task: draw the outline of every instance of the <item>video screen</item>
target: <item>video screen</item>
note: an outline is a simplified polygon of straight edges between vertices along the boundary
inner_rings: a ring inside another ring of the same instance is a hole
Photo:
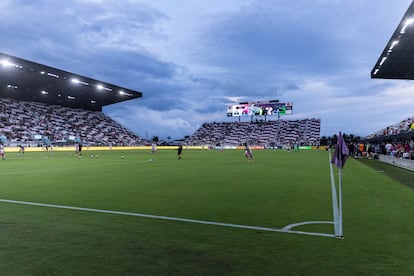
[[[265,103],[255,102],[257,103],[251,102],[253,103],[246,103],[234,105],[229,105],[227,108],[227,117],[250,116],[262,116],[283,115],[291,115],[293,111],[291,102],[283,103],[279,103],[263,102]]]

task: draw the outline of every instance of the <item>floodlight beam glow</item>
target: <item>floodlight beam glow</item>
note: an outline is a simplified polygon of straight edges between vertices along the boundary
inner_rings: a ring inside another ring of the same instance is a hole
[[[3,66],[8,67],[12,67],[21,68],[19,69],[23,68],[23,66],[16,64],[13,63],[8,60],[3,60],[0,62]]]
[[[52,73],[48,72],[47,75],[51,77],[58,78],[59,78],[59,75]]]
[[[385,61],[387,58],[388,57],[383,57],[380,63],[379,64],[381,67]]]
[[[410,18],[406,20],[405,24],[406,26],[412,24],[414,22],[414,18]]]
[[[97,84],[96,86],[98,90],[101,90],[112,91],[112,89],[105,87],[102,85],[101,84]]]
[[[89,85],[87,82],[83,82],[76,78],[72,78],[71,81],[72,82],[78,84],[79,83],[85,85]]]
[[[392,50],[395,46],[396,45],[400,42],[398,40],[394,40],[396,41],[393,41],[389,49]]]
[[[121,95],[132,96],[132,94],[125,92],[122,90],[120,90],[119,93]]]
[[[402,28],[400,32],[400,34],[404,34],[406,32],[406,28],[414,22],[414,18],[410,18],[406,20],[405,23]]]
[[[15,65],[8,60],[2,60],[1,63],[2,65],[7,66],[12,66]]]

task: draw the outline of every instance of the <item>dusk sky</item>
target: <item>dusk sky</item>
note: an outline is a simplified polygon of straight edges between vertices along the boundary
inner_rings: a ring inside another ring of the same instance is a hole
[[[226,117],[226,106],[243,101],[272,100],[277,99],[283,102],[293,102],[293,115],[282,116],[282,120],[313,118],[321,118],[321,135],[330,136],[339,132],[364,136],[414,115],[414,85],[413,81],[370,79],[370,72],[410,4],[411,0],[380,1],[376,0],[207,0],[107,0],[30,0],[0,0],[0,52],[142,92],[142,98],[105,107],[103,112],[145,139],[156,135],[163,139],[169,136],[174,139],[193,134],[204,122],[237,121]]]

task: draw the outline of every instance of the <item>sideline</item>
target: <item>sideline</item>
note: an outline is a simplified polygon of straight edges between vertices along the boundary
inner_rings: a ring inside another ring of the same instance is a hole
[[[106,210],[89,208],[88,208],[60,205],[48,204],[31,202],[12,200],[4,199],[0,199],[0,202],[18,204],[37,206],[72,210],[93,212],[98,213],[102,213],[131,216],[149,218],[166,220],[184,222],[218,226],[227,227],[246,229],[262,231],[287,233],[296,234],[315,236],[327,237],[336,238],[336,236],[332,234],[321,233],[289,230],[292,228],[299,225],[315,223],[316,222],[306,222],[291,224],[287,226],[280,229],[276,228],[272,228],[252,226],[218,222],[190,219],[174,217],[162,216],[128,212]]]

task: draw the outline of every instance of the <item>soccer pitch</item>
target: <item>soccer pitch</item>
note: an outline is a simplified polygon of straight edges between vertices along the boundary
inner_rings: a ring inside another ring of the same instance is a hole
[[[295,223],[316,221],[332,222],[333,216],[328,153],[324,151],[287,152],[282,150],[254,150],[255,161],[250,162],[245,159],[241,150],[212,151],[204,150],[184,150],[182,159],[177,161],[177,152],[173,150],[159,150],[155,155],[146,150],[114,151],[84,151],[81,159],[76,158],[73,152],[29,152],[23,155],[8,153],[7,160],[1,161],[0,199],[47,205],[41,206],[2,201],[0,205],[0,271],[6,274],[56,275],[69,274],[89,274],[110,275],[116,274],[237,275],[312,274],[316,275],[349,274],[395,274],[406,275],[414,273],[414,244],[411,237],[413,233],[414,191],[355,160],[348,160],[343,172],[344,240],[279,231],[273,232],[265,229],[282,229]],[[298,225],[293,230],[306,233],[334,234],[332,223]]]

